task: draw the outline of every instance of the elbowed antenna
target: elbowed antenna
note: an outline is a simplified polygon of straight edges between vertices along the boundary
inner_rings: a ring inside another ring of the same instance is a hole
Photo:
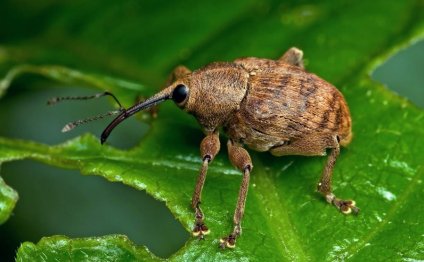
[[[92,95],[84,96],[71,96],[57,97],[53,97],[47,101],[47,105],[53,105],[59,102],[61,102],[67,100],[84,100],[95,99],[106,96],[111,96],[119,106],[119,108],[122,108],[122,106],[116,96],[111,93],[107,91],[104,92]]]
[[[111,93],[107,91],[104,92],[92,95],[84,96],[70,96],[54,97],[50,99],[47,101],[47,105],[54,105],[60,102],[68,100],[84,100],[95,99],[106,96],[111,96],[119,106],[119,110],[110,111],[106,113],[97,115],[83,119],[74,121],[67,124],[63,127],[62,132],[66,132],[70,131],[76,127],[96,120],[102,119],[109,116],[116,115],[124,111],[124,109],[119,101],[116,96]]]
[[[150,98],[131,107],[125,110],[114,119],[104,130],[101,135],[100,139],[102,144],[106,141],[112,130],[124,120],[135,114],[140,111],[151,107],[171,98],[172,94],[172,90],[170,88],[166,88],[159,93]]]
[[[104,114],[101,114],[83,119],[74,121],[67,124],[63,127],[62,132],[68,132],[77,127],[83,124],[89,123],[89,122],[97,120],[102,119],[109,116],[116,115],[120,113],[125,109],[121,108],[120,109],[112,111],[110,111]]]

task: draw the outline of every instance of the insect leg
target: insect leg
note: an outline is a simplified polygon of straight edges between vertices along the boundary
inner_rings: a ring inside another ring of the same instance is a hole
[[[200,207],[202,190],[204,185],[207,173],[208,165],[214,158],[220,149],[219,135],[218,133],[214,133],[205,137],[202,141],[200,147],[201,154],[203,162],[197,181],[194,193],[192,199],[192,207],[195,211],[195,224],[194,228],[192,232],[193,236],[200,237],[198,238],[203,239],[204,235],[208,234],[209,230],[204,221],[204,215]]]
[[[295,47],[293,47],[291,48],[283,54],[283,56],[279,58],[279,62],[280,61],[293,65],[303,68],[304,68],[303,55],[303,51]]]
[[[161,89],[165,88],[173,84],[176,80],[181,78],[191,73],[191,72],[187,67],[180,65],[181,66],[177,66],[168,77],[166,81],[164,86]],[[158,106],[156,105],[149,108],[150,115],[154,118],[156,118],[158,114]],[[146,98],[142,97],[138,97],[137,101],[135,102],[137,103],[144,100]]]
[[[180,65],[181,66],[177,66],[169,76],[166,82],[166,86],[168,86],[172,84],[172,83],[178,79],[179,79],[191,73],[191,72],[187,67]]]
[[[221,239],[220,242],[220,248],[234,248],[235,246],[236,238],[241,235],[241,221],[243,217],[244,213],[246,200],[248,189],[250,177],[250,173],[253,167],[251,159],[248,153],[245,149],[238,145],[233,144],[233,143],[230,139],[227,144],[229,157],[233,165],[243,172],[243,177],[239,192],[238,200],[234,214],[233,220],[234,224],[234,228],[232,232],[228,236]]]
[[[334,166],[337,158],[340,152],[340,148],[339,143],[335,137],[336,144],[334,148],[332,148],[322,175],[317,187],[318,191],[326,198],[327,202],[334,205],[337,208],[344,214],[348,214],[352,212],[356,215],[359,211],[359,208],[355,206],[355,201],[351,200],[342,200],[338,198],[333,194],[331,185]]]

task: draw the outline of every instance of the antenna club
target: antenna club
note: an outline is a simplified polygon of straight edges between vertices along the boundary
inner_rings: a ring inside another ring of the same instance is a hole
[[[61,132],[64,133],[69,131],[73,129],[75,126],[73,123],[70,123],[66,125],[62,128]]]
[[[52,98],[47,101],[47,105],[52,105],[56,104],[59,100],[57,97],[53,97],[55,98]]]

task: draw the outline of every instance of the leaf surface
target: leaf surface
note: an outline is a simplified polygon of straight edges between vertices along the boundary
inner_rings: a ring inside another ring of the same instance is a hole
[[[56,80],[112,90],[129,105],[137,94],[152,94],[164,79],[173,66],[183,63],[194,69],[213,61],[230,60],[244,56],[277,58],[293,44],[304,50],[308,69],[337,86],[345,96],[352,114],[354,138],[349,148],[343,149],[334,171],[334,190],[338,197],[355,199],[362,212],[359,216],[343,216],[325,202],[314,190],[326,158],[290,157],[275,158],[266,153],[251,152],[254,165],[243,225],[243,235],[237,242],[237,249],[221,251],[217,247],[219,238],[229,233],[242,174],[231,167],[224,149],[211,165],[203,194],[202,208],[211,231],[205,241],[190,240],[169,260],[238,260],[279,261],[390,260],[423,259],[423,200],[424,150],[424,112],[369,79],[369,73],[388,55],[408,43],[424,36],[422,1],[411,1],[337,2],[271,2],[236,1],[230,7],[220,0],[207,3],[192,1],[171,4],[143,3],[132,1],[105,4],[101,1],[50,2],[18,4],[12,1],[4,3],[0,14],[16,27],[1,26],[1,32],[10,36],[0,48],[0,72],[6,73],[13,66],[21,73],[36,73]],[[80,170],[83,174],[103,176],[111,181],[118,181],[148,193],[165,204],[189,232],[192,228],[194,215],[189,205],[200,164],[198,149],[202,136],[194,120],[170,103],[161,108],[158,119],[153,121],[146,136],[132,150],[120,150],[107,145],[101,146],[93,135],[85,135],[56,146],[46,146],[38,142],[0,137],[0,163],[28,158],[56,166]],[[71,239],[61,236],[45,237],[36,244],[25,242],[18,251],[17,260],[76,260],[89,257],[93,260],[160,260],[144,248],[136,246],[124,236],[110,236],[80,239]],[[10,214],[17,200],[17,194],[0,179],[0,222],[4,222]],[[31,20],[42,17],[42,21],[24,39],[22,35]],[[0,94],[4,93],[15,75],[10,72],[0,85]],[[23,64],[59,64],[63,66],[23,66]],[[132,84],[138,80],[145,85]],[[225,146],[225,136],[220,141]]]

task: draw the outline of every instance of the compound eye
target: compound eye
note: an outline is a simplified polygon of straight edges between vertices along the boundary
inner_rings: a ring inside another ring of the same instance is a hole
[[[178,84],[180,85],[177,85],[172,94],[172,99],[175,103],[180,104],[185,101],[188,95],[189,90],[188,87],[183,84]]]

